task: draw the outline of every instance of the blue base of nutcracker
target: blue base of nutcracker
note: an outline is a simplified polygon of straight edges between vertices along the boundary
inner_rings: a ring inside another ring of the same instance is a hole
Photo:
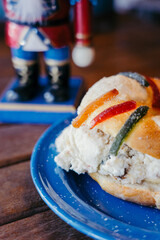
[[[0,122],[5,123],[26,123],[47,124],[51,124],[62,120],[67,118],[72,115],[76,115],[76,109],[84,93],[83,82],[82,78],[78,77],[72,77],[69,79],[68,90],[69,88],[68,95],[68,100],[62,102],[56,103],[46,103],[43,96],[45,91],[44,85],[45,87],[48,80],[48,77],[39,77],[39,88],[36,97],[30,100],[23,102],[16,101],[12,102],[8,102],[7,97],[7,92],[17,87],[18,83],[17,79],[13,81],[10,85],[5,91],[0,98]]]

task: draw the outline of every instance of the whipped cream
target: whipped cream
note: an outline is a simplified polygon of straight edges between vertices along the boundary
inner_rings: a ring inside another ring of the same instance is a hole
[[[59,153],[55,158],[55,162],[62,168],[66,170],[66,171],[73,170],[79,174],[87,172],[88,173],[98,172],[103,175],[109,175],[115,178],[119,181],[126,184],[130,183],[131,184],[140,183],[145,180],[151,182],[160,183],[160,160],[132,149],[124,143],[122,145],[119,151],[117,156],[108,156],[109,150],[112,143],[113,139],[109,134],[106,134],[99,130],[95,129],[91,129],[87,126],[82,126],[79,128],[75,128],[71,125],[66,128],[56,140],[56,146]]]

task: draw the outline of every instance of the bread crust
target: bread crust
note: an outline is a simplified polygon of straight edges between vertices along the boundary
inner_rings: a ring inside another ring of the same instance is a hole
[[[128,136],[124,141],[128,146],[138,151],[156,158],[160,160],[160,128],[155,122],[152,117],[160,114],[160,109],[153,109],[152,106],[153,93],[151,87],[146,88],[147,96],[147,100],[145,103],[140,99],[136,99],[132,98],[129,100],[136,100],[137,106],[144,105],[149,105],[150,109],[145,117],[139,121],[139,123],[132,130]],[[140,184],[125,184],[110,176],[105,176],[98,173],[91,173],[90,176],[100,185],[103,190],[112,195],[121,199],[137,203],[138,204],[160,208],[160,192],[154,189],[154,185]],[[129,116],[133,111],[131,111],[126,113],[107,120],[97,125],[96,127],[106,133],[108,133],[115,137]],[[105,109],[111,106],[129,99],[125,98],[122,100],[120,98],[109,101],[100,108],[95,111],[86,122],[87,125],[90,125],[90,121],[97,115]],[[95,93],[102,83],[100,81],[96,86],[91,89],[90,96]],[[160,80],[156,79],[155,78],[155,82],[160,90]],[[121,76],[121,80],[123,83],[123,79]]]
[[[155,122],[152,117],[155,116],[160,115],[160,109],[153,109],[152,106],[153,92],[150,86],[144,89],[141,87],[144,92],[140,98],[136,95],[132,94],[131,98],[129,100],[129,96],[121,93],[120,91],[118,96],[112,100],[108,101],[94,111],[88,118],[85,123],[89,126],[93,118],[94,118],[100,113],[106,109],[114,105],[130,100],[135,100],[137,103],[137,107],[141,105],[145,105],[149,106],[149,110],[146,116],[138,122],[134,128],[124,140],[125,143],[130,147],[138,151],[156,158],[160,160],[160,127]],[[119,75],[112,78],[105,78],[99,81],[94,85],[92,86],[84,97],[80,106],[79,113],[91,102],[96,99],[96,93],[98,90],[98,96],[100,95],[99,90],[100,88],[104,92],[108,82],[109,81],[115,80],[115,87],[113,83],[113,85],[116,89],[116,81],[122,85],[126,83],[126,77]],[[109,134],[114,137],[115,137],[130,115],[134,111],[131,111],[118,115],[104,121],[96,126],[97,129],[101,130],[105,133]],[[127,78],[127,81],[131,81],[133,89],[134,87],[136,93],[137,83],[135,80]],[[155,82],[160,89],[160,80],[155,79]],[[144,103],[143,95],[147,94],[147,98]]]
[[[141,185],[135,184],[122,184],[116,180],[109,176],[105,176],[98,173],[90,173],[91,178],[95,180],[101,187],[103,190],[112,195],[121,199],[133,202],[138,204],[160,208],[160,192],[152,190],[151,190],[143,185],[142,183]]]
[[[146,116],[141,119],[134,127],[130,132],[128,136],[123,141],[130,147],[142,153],[147,154],[151,156],[160,160],[160,124],[158,124],[153,120],[153,116],[160,115],[160,109],[152,108],[153,94],[151,86],[147,87],[143,87],[138,83],[134,80],[121,75],[118,75],[107,78],[104,78],[92,86],[84,97],[78,110],[78,114],[90,103],[103,94],[111,89],[115,88],[120,92],[113,100],[107,101],[101,106],[96,109],[87,119],[84,124],[90,126],[91,121],[100,113],[106,109],[112,106],[129,100],[133,100],[137,102],[137,107],[144,105],[149,106],[149,110]],[[143,205],[151,206],[155,206],[160,209],[160,193],[158,184],[144,182],[140,184],[125,184],[114,177],[102,175],[98,173],[90,173],[89,175],[100,185],[103,190],[116,197]],[[115,116],[95,126],[98,130],[102,131],[105,133],[115,137],[121,128],[134,110]],[[160,79],[154,79],[154,81],[160,90]],[[128,94],[130,85],[132,87],[132,91]],[[123,86],[126,88],[126,92],[124,91]],[[112,85],[109,83],[113,81]]]

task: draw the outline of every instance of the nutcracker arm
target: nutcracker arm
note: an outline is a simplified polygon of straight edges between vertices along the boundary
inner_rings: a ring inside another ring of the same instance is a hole
[[[89,0],[80,0],[79,2],[78,0],[74,7],[74,11],[75,27],[75,31],[76,45],[84,46],[88,46],[91,45],[91,8],[92,8],[91,4]]]
[[[86,67],[90,65],[93,61],[94,60],[95,52],[93,48],[91,46],[91,19],[92,5],[90,1],[91,0],[80,0],[78,1],[77,1],[74,7],[74,11],[75,31],[75,47],[73,48],[72,57],[75,64],[81,67]]]

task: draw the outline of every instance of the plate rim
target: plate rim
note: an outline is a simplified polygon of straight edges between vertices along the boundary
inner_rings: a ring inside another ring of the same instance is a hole
[[[30,166],[30,170],[32,179],[35,186],[38,192],[42,199],[54,213],[58,216],[64,221],[72,227],[84,234],[95,239],[98,239],[97,237],[101,237],[99,239],[103,239],[102,240],[106,239],[106,234],[104,234],[104,237],[102,232],[101,236],[99,235],[99,231],[94,230],[94,232],[92,232],[92,229],[91,227],[87,226],[83,223],[75,219],[58,206],[58,205],[49,195],[45,190],[41,181],[40,180],[38,173],[37,171],[36,173],[37,165],[37,161],[38,161],[37,157],[37,153],[36,149],[38,149],[42,144],[44,140],[53,129],[58,125],[64,122],[65,120],[61,121],[63,122],[57,122],[54,126],[54,124],[49,127],[42,133],[40,137],[36,143],[33,149],[31,157]],[[109,240],[113,240],[116,238],[112,238],[114,237],[108,235],[107,238]],[[68,219],[72,219],[75,221],[68,221]],[[66,120],[74,118],[73,117],[73,115],[72,117],[70,117]],[[52,203],[54,202],[54,209]],[[81,228],[81,225],[83,227],[83,231]],[[91,230],[89,233],[88,230],[89,229]]]
[[[82,233],[92,238],[97,239],[102,239],[115,240],[116,236],[110,235],[107,234],[99,231],[89,226],[74,218],[63,210],[59,206],[51,197],[45,190],[43,185],[38,174],[37,167],[38,158],[37,157],[39,151],[37,151],[42,145],[43,147],[43,142],[46,138],[53,130],[57,126],[63,124],[67,119],[67,121],[71,121],[73,117],[74,116],[70,116],[70,117],[64,120],[57,122],[54,124],[48,127],[40,137],[36,143],[33,149],[31,157],[30,166],[30,170],[32,179],[35,186],[39,194],[43,200],[53,212],[68,224]],[[122,222],[119,220],[109,216],[110,219],[111,217],[113,221],[118,222],[123,226],[128,226],[129,229],[130,227],[133,231],[139,231],[145,235],[148,233],[149,235],[153,233],[154,235],[154,232],[156,236],[160,237],[160,233],[153,231],[152,231],[145,229],[132,225]],[[126,239],[126,237],[129,237],[129,235],[124,235],[123,237],[122,233],[118,234]],[[121,239],[118,236],[117,237],[117,239]],[[138,238],[135,239],[138,240]]]

